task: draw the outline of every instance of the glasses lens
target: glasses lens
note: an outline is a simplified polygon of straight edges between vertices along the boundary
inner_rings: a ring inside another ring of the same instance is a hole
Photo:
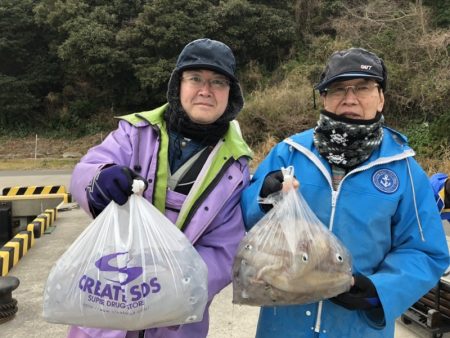
[[[368,97],[371,93],[373,88],[373,85],[358,85],[353,88],[355,95],[359,98],[364,98]]]
[[[346,94],[346,87],[342,86],[334,86],[336,87],[332,87],[326,90],[328,96],[333,99],[339,99],[343,98]]]
[[[211,79],[213,80],[209,80],[209,83],[212,88],[217,89],[223,89],[229,86],[229,82],[225,79]]]
[[[182,79],[186,81],[190,86],[197,88],[202,88],[207,82],[210,87],[210,88],[218,90],[227,88],[230,84],[229,80],[223,79],[210,79],[206,80],[201,77],[197,76],[189,76],[187,77],[183,77]]]
[[[362,85],[348,86],[334,86],[326,89],[326,93],[333,99],[343,99],[347,94],[351,90],[356,97],[361,99],[366,98],[370,96],[374,88],[378,87],[378,84],[360,84]]]

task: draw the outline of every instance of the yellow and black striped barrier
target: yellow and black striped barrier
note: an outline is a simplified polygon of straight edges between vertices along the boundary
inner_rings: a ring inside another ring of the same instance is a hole
[[[47,209],[43,212],[50,214],[51,220],[50,224],[54,223],[54,222],[56,219],[57,213],[57,209],[55,208],[51,209]]]
[[[45,224],[42,220],[36,221],[38,220],[33,220],[32,222],[27,225],[27,231],[32,231],[34,235],[35,238],[40,238],[43,233],[46,231]]]
[[[47,228],[51,226],[56,219],[57,209],[53,208],[54,209],[47,209],[36,217],[32,222],[27,225],[27,231],[22,231],[17,234],[8,242],[4,246],[0,248],[0,276],[6,276],[6,275],[28,251],[35,243],[35,238],[40,238]]]
[[[40,238],[42,235],[47,229],[47,228],[53,224],[56,218],[57,213],[57,209],[55,208],[53,209],[47,209],[42,213],[37,216],[32,222],[27,225],[27,231],[32,231],[34,235],[35,238]]]
[[[2,190],[2,195],[6,196],[27,195],[53,194],[60,193],[67,193],[65,186],[61,185],[57,185],[55,186],[34,186],[18,187],[20,186],[12,187],[7,187]]]
[[[63,198],[64,203],[69,203],[72,201],[71,194],[67,192],[65,186],[61,185],[49,186],[27,186],[23,187],[19,186],[11,187],[5,187],[2,191],[2,196],[8,197],[25,198],[35,198],[43,195],[50,196],[58,196]]]
[[[8,273],[28,251],[34,244],[34,235],[32,231],[22,231],[17,234],[8,242],[4,246],[0,248],[0,276],[6,276]]]
[[[0,248],[0,276],[6,276],[8,273],[28,251],[34,244],[36,238],[40,238],[55,221],[57,216],[57,207],[48,207],[45,211],[40,213],[34,218],[32,222],[27,225],[25,230],[18,233],[10,240]],[[71,203],[71,195],[66,190],[65,186],[29,186],[27,187],[14,187],[4,188],[0,197],[0,201],[5,200],[11,201],[17,203],[34,203],[36,210],[42,210],[43,203],[37,204],[36,201],[48,199],[62,199],[64,203]],[[18,209],[26,205],[21,204],[17,204]]]

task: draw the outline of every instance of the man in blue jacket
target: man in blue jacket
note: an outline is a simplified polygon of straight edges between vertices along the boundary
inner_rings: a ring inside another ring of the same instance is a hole
[[[373,53],[360,48],[351,48],[332,54],[315,88],[320,92],[323,108],[315,128],[289,137],[274,147],[255,172],[250,185],[243,193],[242,202],[246,226],[249,230],[268,210],[258,203],[258,196],[264,197],[283,188],[283,177],[279,168],[293,165],[296,177],[300,184],[299,190],[320,220],[342,241],[352,255],[354,284],[350,290],[331,299],[312,304],[261,308],[256,338],[281,337],[285,338],[304,337],[350,338],[393,337],[396,318],[436,284],[448,265],[448,250],[445,236],[427,176],[413,157],[415,153],[408,145],[405,136],[384,126],[383,111],[387,78],[387,72],[383,61]]]

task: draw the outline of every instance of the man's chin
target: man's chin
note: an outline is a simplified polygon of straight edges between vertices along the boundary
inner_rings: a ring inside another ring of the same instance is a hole
[[[356,120],[361,120],[365,119],[361,116],[356,114],[343,114],[339,116],[349,119]]]
[[[210,124],[216,121],[220,116],[217,116],[216,112],[213,111],[209,109],[200,109],[202,110],[197,110],[192,113],[193,114],[188,114],[188,115],[192,121],[198,124],[202,124],[205,125]]]
[[[216,121],[216,119],[210,119],[203,117],[199,118],[191,117],[190,118],[194,123],[202,125],[207,125],[212,123]]]

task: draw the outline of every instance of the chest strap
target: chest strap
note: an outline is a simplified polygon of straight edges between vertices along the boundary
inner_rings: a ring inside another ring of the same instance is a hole
[[[187,161],[173,174],[171,174],[168,180],[168,187],[172,190],[182,194],[187,195],[192,187],[208,157],[211,152],[211,147],[205,147],[194,155]]]

